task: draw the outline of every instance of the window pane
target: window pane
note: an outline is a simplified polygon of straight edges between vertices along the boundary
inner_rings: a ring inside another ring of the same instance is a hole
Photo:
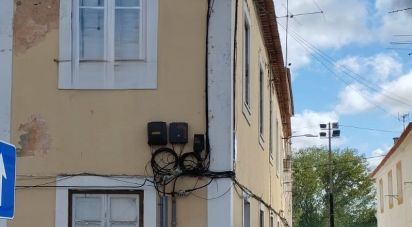
[[[264,227],[264,213],[261,209],[260,214],[260,221],[258,222],[260,222],[259,226],[262,227]]]
[[[242,201],[244,202],[243,221],[244,222],[243,225],[245,227],[250,227],[250,202],[246,200]]]
[[[244,28],[244,54],[244,78],[245,82],[244,101],[247,106],[250,107],[250,27],[248,21],[245,21]]]
[[[99,227],[103,226],[101,224],[91,223],[82,223],[80,224],[76,223],[75,227]]]
[[[121,7],[130,6],[140,6],[141,4],[140,0],[116,0],[116,6],[123,6]]]
[[[116,9],[115,18],[115,60],[135,60],[140,58],[140,35],[141,37],[140,29],[141,13],[140,9]]]
[[[110,202],[110,213],[111,221],[129,221],[134,222],[138,220],[138,214],[137,203],[136,198],[130,197],[111,197]]]
[[[136,227],[137,226],[136,222],[135,224],[113,224],[109,226],[111,227]]]
[[[104,6],[104,0],[80,0],[80,6]]]
[[[80,8],[79,22],[80,26],[79,27],[79,54],[80,60],[103,60],[104,54],[104,9],[96,9]]]
[[[101,197],[75,197],[75,213],[75,220],[78,221],[100,221],[102,218],[102,202]]]

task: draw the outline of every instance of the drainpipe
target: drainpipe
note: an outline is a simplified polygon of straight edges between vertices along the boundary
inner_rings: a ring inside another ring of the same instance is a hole
[[[160,197],[160,227],[168,227],[168,197],[164,195]]]
[[[176,227],[177,225],[177,219],[176,215],[177,217],[176,206],[176,197],[174,193],[172,196],[172,227]]]

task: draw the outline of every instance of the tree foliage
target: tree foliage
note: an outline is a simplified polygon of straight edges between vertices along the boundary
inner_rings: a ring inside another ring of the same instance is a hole
[[[369,227],[376,226],[375,209],[375,193],[372,180],[369,176],[367,160],[354,149],[333,150],[333,163],[332,167],[335,220],[335,226],[355,227]],[[329,175],[328,150],[324,147],[313,147],[300,150],[293,155],[293,226],[314,227],[329,226],[329,196],[328,192],[329,184]]]

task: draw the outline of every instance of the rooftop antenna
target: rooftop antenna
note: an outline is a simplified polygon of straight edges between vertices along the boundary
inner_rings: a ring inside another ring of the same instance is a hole
[[[398,119],[401,123],[402,122],[404,130],[405,130],[406,126],[406,123],[409,119],[409,113],[404,113],[402,114],[398,113]]]
[[[285,37],[285,65],[286,77],[288,76],[288,72],[287,68],[291,65],[288,61],[288,35],[289,23],[289,19],[292,18],[299,16],[309,15],[318,14],[322,14],[324,13],[322,9],[316,4],[320,11],[313,12],[309,12],[303,13],[293,14],[289,12],[289,0],[286,0],[286,14],[287,15],[275,17],[278,18],[286,18],[286,29],[285,27],[286,32]]]

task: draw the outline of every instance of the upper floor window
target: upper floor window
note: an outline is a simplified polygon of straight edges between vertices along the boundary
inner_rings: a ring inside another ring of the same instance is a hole
[[[380,209],[381,213],[384,212],[384,200],[383,185],[383,181],[381,178],[379,181],[379,199]]]
[[[249,116],[251,113],[251,109],[250,111],[251,105],[251,67],[250,63],[251,59],[251,44],[250,46],[251,40],[251,25],[247,7],[245,3],[244,11],[243,34],[243,107],[245,114]]]
[[[264,70],[262,64],[259,68],[259,132],[260,138],[263,142],[264,130]]]
[[[59,75],[59,88],[74,89],[148,89],[157,87],[157,16],[158,0],[73,0],[71,1],[62,1],[60,7],[60,38]]]
[[[401,161],[399,161],[396,165],[396,169],[397,187],[397,198],[398,204],[402,204],[403,202],[403,185],[402,174],[402,170]]]
[[[388,173],[388,194],[389,204],[389,208],[392,208],[393,206],[393,182],[392,175],[392,171],[391,169]]]

